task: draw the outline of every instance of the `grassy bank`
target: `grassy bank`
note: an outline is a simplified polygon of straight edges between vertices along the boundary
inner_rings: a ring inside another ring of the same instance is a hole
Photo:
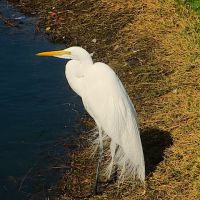
[[[68,46],[79,45],[94,53],[94,59],[108,63],[119,75],[136,107],[139,117],[141,129],[141,135],[144,148],[147,172],[147,186],[145,195],[142,188],[137,185],[133,188],[127,183],[120,190],[119,194],[116,194],[116,187],[114,183],[109,185],[103,184],[101,194],[95,197],[91,196],[91,187],[93,180],[96,158],[89,158],[90,151],[86,145],[79,145],[79,150],[71,157],[73,170],[67,174],[60,183],[59,188],[61,199],[118,199],[178,199],[200,199],[200,78],[199,17],[189,9],[173,0],[135,0],[131,1],[119,0],[58,0],[43,0],[25,1],[21,0],[21,8],[28,13],[37,14],[40,18],[40,24],[53,40],[63,42]],[[85,143],[86,139],[83,135],[80,141]]]

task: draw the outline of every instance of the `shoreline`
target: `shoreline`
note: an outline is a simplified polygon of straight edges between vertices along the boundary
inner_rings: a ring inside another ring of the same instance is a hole
[[[199,188],[200,184],[198,171],[200,151],[199,118],[199,108],[200,96],[199,92],[200,74],[198,67],[200,63],[200,49],[197,42],[200,37],[197,28],[199,17],[191,11],[186,9],[183,5],[178,5],[172,0],[163,2],[150,0],[146,1],[127,1],[95,0],[85,1],[81,0],[52,2],[36,0],[34,4],[21,1],[22,5],[21,10],[27,14],[33,14],[40,17],[39,24],[49,35],[51,40],[64,43],[68,46],[79,45],[94,53],[94,60],[105,62],[113,67],[124,84],[135,106],[139,116],[142,141],[144,148],[147,172],[146,182],[147,186],[145,195],[142,188],[136,184],[133,188],[128,182],[123,186],[116,197],[116,184],[102,184],[99,196],[92,196],[91,191],[93,181],[96,157],[89,159],[91,151],[88,147],[87,136],[82,135],[79,142],[79,150],[71,156],[73,171],[65,175],[56,187],[55,192],[59,191],[61,199],[111,199],[116,198],[129,200],[134,199],[198,199],[200,195]]]

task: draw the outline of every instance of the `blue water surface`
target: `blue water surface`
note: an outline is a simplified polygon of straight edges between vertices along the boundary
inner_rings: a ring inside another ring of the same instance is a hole
[[[66,46],[49,42],[45,36],[41,34],[35,33],[35,26],[37,19],[32,17],[27,17],[20,13],[11,5],[4,1],[0,1],[0,13],[8,18],[15,19],[20,28],[10,27],[0,21],[0,195],[1,199],[19,199],[10,187],[9,181],[19,177],[23,177],[34,163],[37,161],[39,154],[43,151],[46,144],[51,144],[59,138],[65,136],[77,134],[77,119],[82,111],[82,105],[80,99],[70,88],[65,77],[64,70],[66,61],[61,59],[53,58],[43,58],[35,56],[37,52],[62,49]]]

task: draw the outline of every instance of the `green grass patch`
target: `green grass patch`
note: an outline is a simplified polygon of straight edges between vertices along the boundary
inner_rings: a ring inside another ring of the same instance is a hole
[[[200,1],[198,0],[186,0],[186,3],[190,5],[192,9],[196,11],[200,14]]]
[[[178,3],[181,4],[185,4],[191,8],[193,9],[191,10],[193,10],[200,14],[200,0],[178,0]]]

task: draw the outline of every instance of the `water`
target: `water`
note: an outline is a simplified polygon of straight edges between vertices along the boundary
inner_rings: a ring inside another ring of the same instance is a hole
[[[82,110],[80,99],[69,87],[64,74],[65,60],[53,58],[43,58],[35,56],[36,52],[61,49],[65,48],[64,45],[50,43],[42,34],[35,34],[35,25],[36,19],[31,17],[26,17],[14,9],[12,5],[7,4],[6,1],[0,1],[0,12],[6,17],[17,18],[20,28],[8,27],[0,20],[0,199],[23,199],[23,196],[18,196],[16,188],[11,185],[11,180],[15,181],[19,177],[23,177],[27,172],[39,158],[40,154],[45,151],[46,146],[50,145],[61,137],[74,134],[77,134],[77,121],[78,115]]]

